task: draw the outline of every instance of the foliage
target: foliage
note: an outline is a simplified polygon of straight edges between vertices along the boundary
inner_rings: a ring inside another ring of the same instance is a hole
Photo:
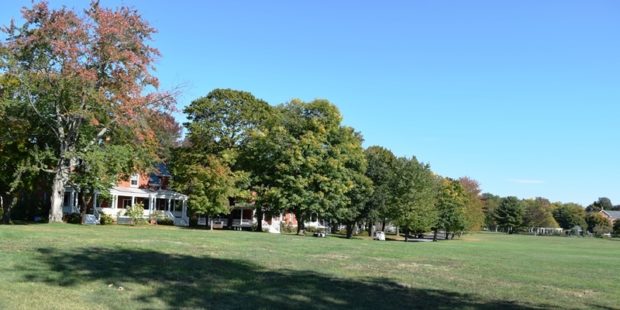
[[[146,221],[144,217],[144,207],[141,203],[137,203],[132,206],[127,208],[125,215],[131,218],[132,220],[133,225],[138,225],[146,223]]]
[[[366,209],[368,210],[367,221],[381,221],[384,223],[391,218],[389,207],[389,202],[394,200],[395,193],[392,187],[397,176],[397,159],[391,151],[379,146],[372,146],[365,149],[365,154],[367,163],[366,176],[372,181],[374,190],[368,199]]]
[[[65,215],[65,222],[71,224],[81,224],[82,222],[82,217],[80,213],[70,213],[72,214]]]
[[[7,38],[5,42],[0,44],[0,68],[15,84],[11,89],[11,98],[18,105],[28,110],[31,117],[21,119],[37,130],[30,134],[29,141],[46,141],[43,147],[31,143],[24,146],[33,161],[28,166],[53,175],[50,217],[50,222],[61,221],[63,192],[72,175],[78,171],[82,174],[88,173],[89,168],[79,169],[80,165],[91,162],[87,155],[108,144],[132,146],[134,163],[141,163],[145,166],[157,157],[157,141],[152,127],[158,125],[159,115],[168,113],[173,103],[171,94],[152,92],[158,85],[158,80],[149,72],[159,52],[146,44],[155,30],[144,21],[136,11],[123,7],[113,10],[102,8],[94,0],[82,16],[68,8],[50,9],[45,2],[34,3],[31,8],[22,9],[24,23],[19,26],[12,22],[5,30]]]
[[[511,233],[515,232],[515,230],[523,225],[523,210],[522,206],[517,198],[513,196],[509,196],[511,197],[502,198],[500,203],[496,209],[495,208],[494,216],[498,226],[506,232]]]
[[[367,200],[371,195],[373,190],[372,181],[359,170],[357,171],[352,169],[350,172],[350,180],[352,187],[347,192],[348,203],[345,205],[337,206],[329,213],[340,223],[345,224],[347,228],[346,237],[351,239],[354,225],[363,219],[368,218],[370,211],[368,208]]]
[[[114,224],[114,220],[113,217],[105,213],[101,213],[99,214],[100,218],[100,225],[109,225]]]
[[[620,220],[616,220],[613,225],[613,232],[614,236],[619,237],[620,237]]]
[[[174,225],[174,221],[172,219],[165,217],[161,218],[157,218],[156,223],[159,225],[163,225],[172,226]]]
[[[174,174],[178,177],[174,180],[174,186],[190,195],[189,203],[190,209],[193,214],[213,216],[230,213],[230,201],[247,200],[251,197],[248,187],[249,177],[248,168],[240,164],[238,159],[245,150],[250,132],[260,127],[270,113],[271,108],[265,101],[255,98],[251,93],[228,89],[215,89],[205,96],[195,100],[184,110],[189,122],[184,124],[188,130],[187,142],[184,147],[177,150],[171,166]]]
[[[260,127],[268,117],[271,107],[264,101],[255,97],[249,92],[227,89],[215,89],[205,96],[192,101],[190,105],[184,109],[190,122],[184,124],[188,130],[188,140],[193,148],[213,154],[220,154],[234,150],[238,150],[246,144],[251,131]]]
[[[563,204],[553,211],[553,215],[558,224],[564,229],[571,229],[575,226],[579,226],[583,228],[587,227],[585,220],[585,211],[583,207],[577,204],[571,203],[566,203],[568,204]]]
[[[197,214],[210,216],[214,216],[220,214],[228,214],[230,211],[230,205],[229,198],[241,196],[236,184],[242,179],[243,174],[232,171],[230,166],[219,157],[215,155],[196,152],[189,148],[175,149],[175,158],[171,165],[171,169],[176,177],[173,184],[176,189],[189,194],[188,205],[192,214]]]
[[[587,213],[585,217],[585,221],[587,225],[587,230],[592,233],[595,233],[594,228],[598,226],[600,226],[600,228],[605,228],[603,227],[609,226],[611,232],[611,225],[608,219],[604,217],[604,216],[597,212],[589,212],[591,213]]]
[[[555,228],[559,227],[553,216],[553,208],[550,202],[546,198],[536,197],[538,198],[522,200],[521,203],[524,207],[524,214],[523,218],[524,226],[529,227],[546,227]]]
[[[610,199],[606,197],[599,197],[598,200],[587,206],[585,210],[589,213],[590,212],[598,212],[602,210],[613,210],[614,207]]]
[[[307,103],[299,100],[295,100],[277,107],[275,116],[263,130],[254,132],[252,141],[248,148],[247,158],[244,162],[252,162],[253,185],[259,192],[259,201],[261,205],[269,204],[270,213],[277,213],[290,208],[296,215],[298,222],[298,233],[304,230],[304,220],[313,215],[324,217],[331,214],[337,216],[341,209],[350,203],[347,193],[353,188],[352,171],[363,171],[359,166],[366,163],[361,150],[361,137],[350,128],[340,126],[341,116],[337,108],[327,100],[316,100]]]
[[[449,232],[454,233],[464,231],[466,223],[465,214],[465,209],[468,198],[460,182],[449,178],[441,178],[437,181],[439,182],[437,199],[435,204],[437,212],[436,220],[433,226],[435,232],[433,240],[436,240],[438,230],[444,230],[447,238]]]
[[[345,193],[345,197],[340,204],[334,204],[328,211],[326,215],[346,225],[347,227],[347,238],[351,238],[353,226],[362,220],[367,219],[372,211],[367,202],[373,191],[373,183],[365,174],[367,167],[367,161],[362,146],[362,140],[361,135],[349,127],[341,127],[335,135],[337,135],[333,141],[334,152],[340,154],[338,159],[342,163],[335,172],[333,169],[331,177],[335,178],[337,182],[346,184],[347,188]]]
[[[480,193],[481,192],[479,184],[477,181],[468,177],[462,177],[458,180],[464,191],[465,197],[465,207],[464,211],[465,223],[465,230],[472,231],[479,231],[483,225],[485,219],[484,208]]]
[[[430,169],[430,165],[418,162],[415,157],[409,158],[398,158],[398,176],[394,181],[392,185],[396,194],[390,204],[394,222],[399,226],[403,228],[406,236],[410,232],[416,234],[430,231],[433,226],[436,222],[435,196],[435,178]]]
[[[595,225],[592,231],[596,236],[601,237],[606,235],[607,234],[611,233],[613,229],[610,223],[608,222],[603,222],[599,224]]]
[[[34,117],[27,107],[20,104],[15,98],[16,89],[19,84],[15,77],[0,73],[0,129],[0,172],[0,199],[2,203],[2,222],[8,224],[15,213],[11,210],[25,197],[24,193],[33,191],[36,185],[48,181],[47,175],[41,173],[36,159],[47,157],[35,151],[44,149],[50,137],[48,129],[36,126]],[[4,49],[0,48],[0,68],[2,60],[7,58],[2,55]],[[29,210],[18,210],[23,214],[27,214]]]
[[[483,203],[484,222],[485,226],[489,229],[498,229],[496,218],[495,220],[495,211],[501,202],[501,197],[488,193],[484,193],[480,196]]]

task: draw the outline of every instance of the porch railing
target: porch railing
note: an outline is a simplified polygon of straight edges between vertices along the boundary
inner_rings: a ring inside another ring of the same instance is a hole
[[[251,227],[253,223],[254,222],[250,219],[233,219],[232,224],[233,227]]]

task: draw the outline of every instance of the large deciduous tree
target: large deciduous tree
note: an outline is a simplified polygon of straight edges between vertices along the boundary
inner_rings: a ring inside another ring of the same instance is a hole
[[[378,221],[382,224],[381,229],[384,232],[386,223],[390,218],[389,202],[393,201],[395,196],[393,185],[397,176],[397,157],[389,150],[379,146],[370,146],[365,151],[367,164],[366,175],[373,183],[374,190],[367,201],[366,209],[368,210],[367,221],[371,222]]]
[[[248,92],[229,89],[215,89],[205,96],[195,100],[184,110],[189,121],[185,125],[188,130],[187,140],[184,146],[176,150],[172,166],[173,171],[177,176],[174,181],[176,187],[191,195],[189,205],[193,213],[207,215],[211,217],[220,214],[227,214],[230,210],[230,203],[240,200],[247,200],[252,197],[249,184],[250,171],[253,167],[253,161],[244,160],[248,151],[249,138],[254,131],[260,130],[271,115],[272,109],[267,102],[257,98]]]
[[[613,210],[614,207],[610,199],[606,197],[601,197],[596,201],[586,207],[586,212],[597,212],[603,210]]]
[[[398,158],[397,169],[398,173],[392,184],[394,191],[394,195],[392,201],[390,201],[390,210],[394,222],[400,227],[404,228],[405,240],[406,242],[410,233],[417,234],[430,231],[436,221],[436,211],[435,207],[436,191],[436,180],[428,164],[420,163],[415,157],[409,158]]]
[[[445,230],[445,237],[447,240],[451,231],[453,236],[455,232],[462,231],[466,225],[466,221],[465,210],[468,197],[464,190],[460,181],[455,180],[448,178],[439,178],[438,192],[436,206],[437,213],[436,220],[433,226],[433,241],[437,240],[438,230]]]
[[[508,233],[513,233],[515,230],[523,225],[523,207],[517,197],[511,196],[509,197],[502,198],[500,203],[496,209],[495,208],[494,216],[498,226]]]
[[[553,211],[553,215],[555,219],[562,229],[571,229],[576,226],[581,226],[579,227],[586,229],[587,225],[585,221],[585,209],[581,205],[573,203],[567,203],[561,205]]]
[[[254,162],[253,171],[255,186],[262,189],[263,194],[259,195],[269,206],[272,213],[289,210],[295,213],[298,223],[298,233],[303,233],[305,220],[311,217],[344,216],[341,207],[349,205],[351,197],[346,195],[355,185],[355,173],[362,171],[365,164],[361,147],[361,138],[352,129],[341,126],[341,115],[337,108],[327,100],[316,100],[309,102],[293,100],[276,108],[277,116],[265,129],[254,133],[247,161]]]
[[[485,217],[483,209],[483,203],[480,194],[481,190],[478,182],[472,178],[466,177],[462,177],[458,180],[464,191],[466,197],[464,214],[465,218],[465,229],[469,231],[479,231],[484,223]]]
[[[524,217],[523,215],[524,226],[531,227],[550,227],[555,228],[559,227],[552,214],[553,210],[552,204],[546,198],[538,197],[534,199],[530,199],[522,200],[522,204],[524,208]]]
[[[604,233],[608,233],[612,231],[612,223],[600,213],[596,212],[591,212],[586,215],[585,220],[587,226],[587,230],[591,233],[593,233],[600,236]]]
[[[368,218],[372,210],[367,202],[374,190],[372,181],[365,174],[367,167],[367,161],[362,146],[362,136],[349,127],[342,127],[334,134],[336,136],[331,139],[334,150],[332,152],[342,164],[336,165],[336,170],[331,172],[331,176],[338,182],[346,185],[345,199],[339,200],[341,203],[332,205],[327,215],[341,223],[345,224],[347,238],[352,238],[353,227],[360,222]]]
[[[158,80],[151,72],[153,63],[159,52],[147,44],[155,30],[144,21],[136,11],[123,7],[113,10],[100,7],[97,1],[93,1],[88,9],[82,15],[66,8],[50,9],[45,2],[35,3],[32,8],[22,9],[24,23],[19,26],[13,23],[3,29],[8,38],[0,47],[4,51],[0,60],[0,69],[4,74],[17,81],[13,99],[27,106],[31,113],[36,115],[37,126],[45,128],[50,134],[50,139],[43,141],[44,149],[30,149],[34,159],[40,159],[39,169],[53,174],[51,201],[50,222],[62,221],[62,205],[64,188],[73,174],[83,162],[87,162],[86,155],[110,141],[117,145],[125,143],[133,147],[136,157],[152,159],[156,154],[157,141],[153,128],[154,115],[168,112],[174,101],[170,94],[157,92]]]
[[[497,222],[495,216],[495,212],[501,201],[501,197],[494,195],[490,193],[484,193],[480,196],[483,203],[484,223],[489,230],[493,230],[497,231],[498,227]]]

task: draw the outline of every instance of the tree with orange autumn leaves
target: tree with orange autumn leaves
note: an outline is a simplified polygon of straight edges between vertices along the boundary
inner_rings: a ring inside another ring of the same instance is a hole
[[[37,170],[53,174],[51,202],[49,222],[60,222],[62,218],[62,204],[65,187],[73,178],[74,174],[89,169],[83,169],[94,152],[100,152],[110,145],[121,145],[132,148],[128,160],[132,169],[146,166],[161,154],[156,130],[179,127],[169,115],[174,106],[174,97],[169,93],[158,91],[158,79],[152,74],[154,61],[159,55],[159,51],[147,44],[155,30],[135,11],[125,7],[110,9],[100,7],[97,1],[93,1],[88,9],[81,14],[67,8],[51,9],[46,2],[35,3],[32,8],[24,8],[22,12],[24,24],[18,25],[13,21],[3,29],[7,36],[6,42],[0,43],[0,73],[16,82],[10,95],[11,99],[27,107],[32,116],[30,120],[47,129],[47,135],[29,137],[30,145],[29,153]]]

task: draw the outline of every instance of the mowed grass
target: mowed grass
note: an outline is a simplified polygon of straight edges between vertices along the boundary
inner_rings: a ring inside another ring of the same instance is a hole
[[[142,309],[163,308],[272,309],[276,308],[343,309],[456,309],[582,308],[620,309],[620,242],[613,240],[509,235],[486,233],[466,235],[460,240],[431,243],[379,242],[366,239],[348,240],[336,237],[319,238],[232,231],[208,231],[167,227],[85,226],[60,224],[0,226],[0,309]]]

